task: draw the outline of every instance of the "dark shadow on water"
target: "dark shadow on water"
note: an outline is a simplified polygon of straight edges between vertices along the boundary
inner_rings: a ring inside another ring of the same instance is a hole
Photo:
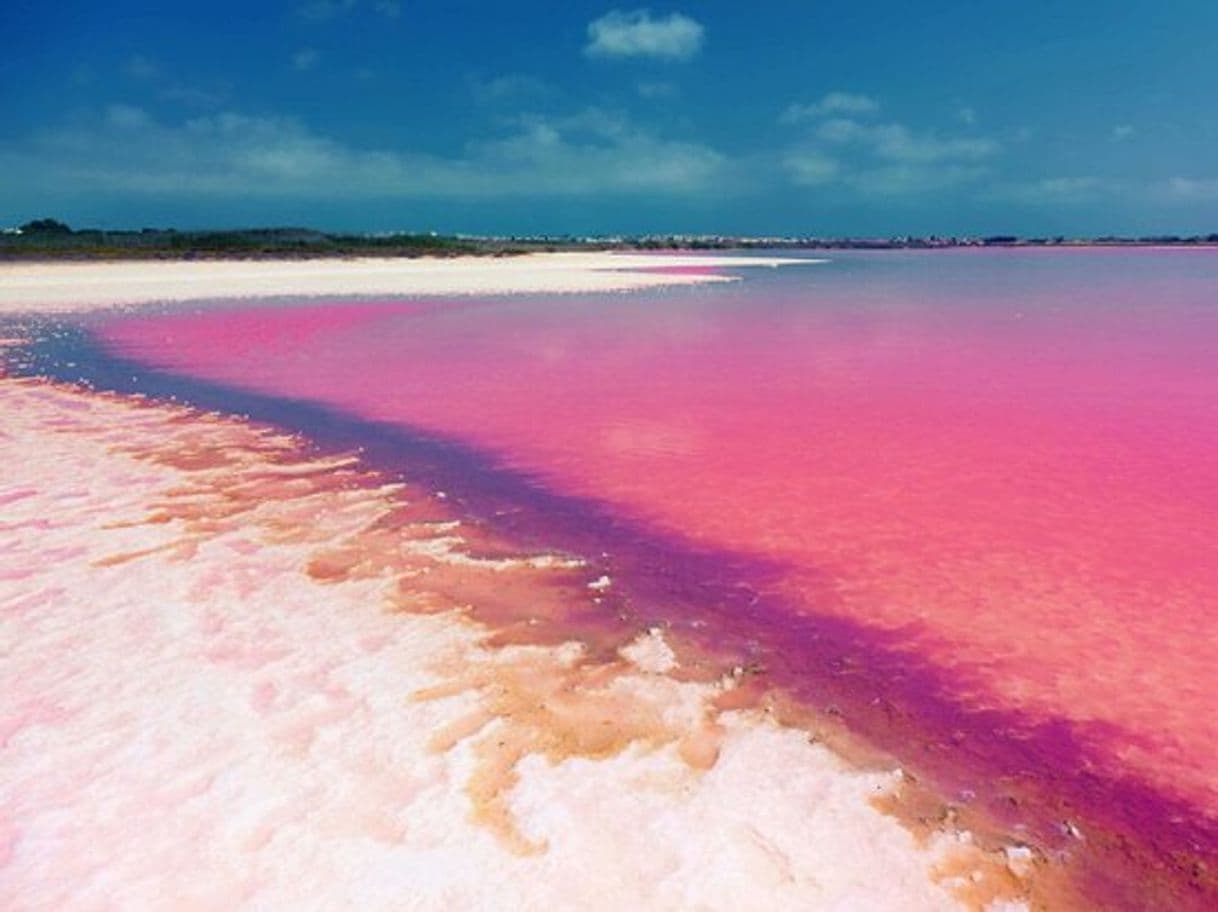
[[[615,581],[602,611],[582,623],[614,627],[626,638],[642,628],[660,624],[722,662],[716,672],[738,665],[759,670],[765,687],[776,688],[816,712],[840,718],[851,731],[894,757],[967,815],[970,803],[1008,832],[1053,853],[1069,853],[1098,904],[1112,908],[1218,908],[1218,823],[1199,809],[1139,780],[1113,773],[1112,754],[1137,736],[1108,725],[1034,719],[1008,709],[979,708],[961,696],[962,672],[934,665],[915,648],[929,640],[923,629],[880,630],[834,612],[828,585],[793,596],[776,593],[790,568],[752,556],[710,549],[621,515],[602,502],[555,493],[526,475],[505,468],[493,455],[401,426],[360,420],[308,402],[270,397],[157,371],[106,353],[80,326],[61,324],[49,329],[23,353],[13,372],[87,384],[98,389],[173,399],[205,409],[239,414],[301,434],[322,450],[360,449],[367,464],[432,491],[443,491],[457,511],[527,550],[560,551],[588,559],[591,574],[608,573]]]

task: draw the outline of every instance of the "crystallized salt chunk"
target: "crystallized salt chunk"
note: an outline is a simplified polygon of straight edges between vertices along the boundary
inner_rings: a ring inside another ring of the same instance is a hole
[[[608,589],[611,584],[611,580],[609,576],[603,575],[597,579],[587,584],[587,588],[596,592],[602,592]]]
[[[620,650],[620,654],[642,671],[655,674],[663,674],[673,669],[677,664],[676,656],[666,642],[659,628],[652,628]]]
[[[1029,847],[1020,845],[1006,847],[1004,851],[1007,867],[1016,878],[1024,879],[1031,875],[1033,869],[1034,853]]]

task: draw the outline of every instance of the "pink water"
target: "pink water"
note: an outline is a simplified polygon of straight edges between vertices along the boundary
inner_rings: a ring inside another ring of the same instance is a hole
[[[747,274],[739,285],[617,295],[442,301],[312,302],[112,319],[97,330],[110,351],[145,364],[260,393],[324,404],[356,417],[408,426],[474,448],[556,492],[593,500],[661,534],[784,567],[774,587],[795,610],[841,615],[937,667],[960,702],[1054,725],[1069,723],[1096,775],[1131,778],[1203,812],[1218,812],[1218,715],[1213,687],[1218,658],[1218,317],[1218,252],[1196,250],[837,253],[830,263]]]

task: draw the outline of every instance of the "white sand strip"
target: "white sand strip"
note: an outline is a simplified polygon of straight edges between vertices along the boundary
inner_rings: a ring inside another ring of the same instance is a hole
[[[207,298],[295,295],[427,295],[613,291],[724,280],[724,275],[641,272],[632,270],[666,268],[743,268],[814,262],[806,259],[671,255],[654,256],[608,253],[557,253],[498,258],[487,257],[383,259],[159,261],[0,263],[0,312],[82,310],[153,301],[174,301]]]
[[[589,667],[577,646],[487,649],[481,628],[453,610],[420,615],[432,581],[547,573],[587,574],[583,568],[487,567],[453,561],[451,523],[412,536],[379,523],[409,492],[377,484],[346,460],[309,461],[289,438],[258,432],[239,422],[34,382],[0,379],[0,801],[0,907],[8,910],[141,909],[940,909],[957,907],[951,888],[975,892],[981,855],[947,836],[926,847],[870,804],[898,775],[852,771],[828,750],[754,712],[710,715],[709,701],[721,686],[679,683],[663,673],[673,660],[659,636],[647,633],[615,663]],[[443,535],[446,547],[427,549],[426,533]]]

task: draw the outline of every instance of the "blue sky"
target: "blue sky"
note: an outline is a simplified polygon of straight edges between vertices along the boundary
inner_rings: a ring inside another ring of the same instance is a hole
[[[603,233],[650,231],[838,234],[965,233],[1078,234],[1218,231],[1218,4],[1208,0],[1073,2],[713,2],[639,8],[630,4],[363,0],[186,4],[7,0],[0,6],[0,225],[49,214],[83,226],[303,224],[332,229]]]

